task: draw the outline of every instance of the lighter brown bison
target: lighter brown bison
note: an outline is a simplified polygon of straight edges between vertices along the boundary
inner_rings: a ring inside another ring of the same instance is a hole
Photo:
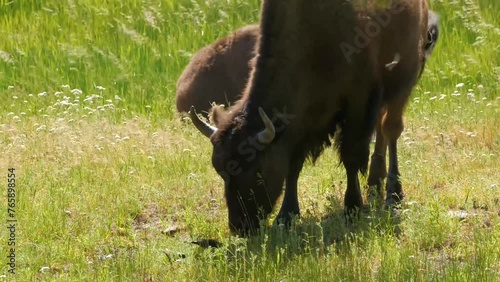
[[[198,51],[184,70],[177,82],[176,104],[178,112],[188,112],[191,106],[205,114],[211,109],[212,103],[229,105],[235,102],[241,95],[248,80],[250,69],[250,63],[254,55],[255,44],[259,36],[260,32],[258,25],[250,25],[239,29],[230,36],[220,39]]]

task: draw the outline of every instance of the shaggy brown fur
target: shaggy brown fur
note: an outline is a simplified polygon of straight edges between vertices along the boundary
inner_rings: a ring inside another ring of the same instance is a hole
[[[344,205],[349,212],[362,206],[362,199],[357,173],[366,171],[368,159],[370,138],[383,105],[385,110],[380,122],[381,134],[390,142],[399,135],[402,128],[401,115],[409,93],[416,81],[424,60],[424,46],[427,27],[427,2],[423,0],[394,0],[391,7],[375,10],[372,5],[355,7],[342,0],[265,0],[263,4],[261,28],[262,37],[259,43],[256,64],[243,97],[226,116],[216,111],[214,116],[218,129],[210,136],[214,147],[212,161],[215,168],[225,180],[225,194],[229,212],[230,230],[244,235],[258,226],[259,218],[269,215],[281,191],[286,178],[285,196],[278,218],[289,219],[290,214],[298,214],[297,181],[305,156],[310,155],[314,158],[319,155],[338,125],[343,129],[338,141],[341,160],[347,170],[348,182]],[[356,40],[358,29],[364,29],[383,13],[391,13],[392,17],[386,26],[373,34],[362,48]],[[269,135],[270,127],[262,110],[271,117],[276,133]],[[270,143],[260,143],[255,140],[263,134],[272,137]],[[355,52],[348,55],[340,46],[356,46]],[[385,66],[395,58],[396,53],[400,59],[390,70]],[[201,129],[199,121],[192,115],[193,122]]]
[[[258,25],[249,25],[238,30],[230,36],[220,39],[198,51],[184,70],[177,83],[177,92],[176,96],[177,110],[180,112],[188,112],[191,106],[195,106],[197,110],[206,114],[211,107],[212,103],[227,105],[234,102],[240,97],[245,86],[248,80],[250,68],[250,61],[254,56],[255,43],[258,39],[260,32]]]
[[[230,36],[220,39],[201,49],[193,56],[192,60],[184,70],[178,81],[177,102],[177,108],[179,112],[187,112],[191,106],[194,106],[197,110],[205,115],[210,109],[213,102],[226,105],[232,105],[239,99],[247,83],[251,69],[251,60],[255,55],[254,49],[260,34],[260,29],[258,25],[248,25],[237,30]],[[426,52],[426,59],[430,56],[438,38],[438,15],[434,12],[429,10],[428,37],[425,48]]]

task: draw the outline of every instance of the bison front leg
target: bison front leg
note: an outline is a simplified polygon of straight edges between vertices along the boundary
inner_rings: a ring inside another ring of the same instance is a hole
[[[293,217],[300,215],[300,211],[297,192],[298,180],[305,158],[304,156],[293,156],[289,169],[289,173],[286,179],[286,184],[285,193],[281,208],[276,218],[275,222],[276,224],[281,223],[288,225],[290,224]]]
[[[365,170],[367,166],[369,154],[369,150],[370,134],[366,131],[359,131],[360,127],[358,123],[352,122],[347,119],[342,129],[342,137],[340,148],[340,156],[346,170],[347,178],[347,187],[344,199],[345,211],[348,216],[359,211],[363,205],[363,200],[358,177],[358,173]]]
[[[363,200],[358,177],[358,172],[367,166],[363,164],[368,162],[369,150],[369,135],[364,138],[358,138],[362,136],[352,134],[353,128],[352,124],[346,122],[342,131],[342,139],[340,149],[340,156],[346,170],[347,178],[347,188],[345,194],[344,201],[345,211],[347,215],[355,214],[363,207]],[[366,142],[362,142],[362,139],[366,139]]]
[[[388,107],[386,114],[383,117],[381,127],[383,136],[387,141],[389,149],[389,166],[386,184],[386,207],[389,207],[398,204],[404,197],[400,180],[400,174],[398,165],[397,148],[397,141],[401,134],[404,127],[402,114],[405,107],[400,104],[393,104]]]
[[[356,212],[363,207],[363,200],[358,177],[358,172],[366,173],[370,151],[369,146],[371,138],[379,117],[381,109],[382,87],[379,83],[374,83],[373,87],[368,91],[368,95],[364,96],[358,96],[356,101],[351,101],[348,108],[342,128],[340,148],[340,156],[346,170],[347,178],[347,187],[344,200],[345,208],[348,215]],[[358,93],[365,93],[363,90]],[[364,102],[362,98],[366,99]]]
[[[363,205],[363,201],[359,183],[358,174],[359,170],[357,167],[350,164],[345,165],[347,177],[347,188],[345,194],[344,202],[346,214],[349,215],[355,214],[361,209]]]

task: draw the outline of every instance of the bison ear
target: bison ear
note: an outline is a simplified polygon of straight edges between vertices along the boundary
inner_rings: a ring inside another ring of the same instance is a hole
[[[219,105],[220,106],[213,106],[210,111],[210,120],[213,125],[214,123],[216,127],[219,127],[222,122],[224,113],[223,113],[224,111],[223,106]]]

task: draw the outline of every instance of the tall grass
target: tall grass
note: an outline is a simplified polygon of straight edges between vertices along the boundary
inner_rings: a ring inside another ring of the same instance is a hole
[[[51,94],[61,90],[61,85],[68,85],[89,94],[96,92],[96,86],[101,86],[107,89],[111,98],[117,95],[126,100],[124,108],[133,112],[146,113],[149,106],[154,107],[152,114],[164,118],[172,118],[176,78],[191,56],[197,49],[221,36],[229,34],[235,27],[247,22],[257,22],[259,5],[257,1],[113,1],[109,2],[95,1],[70,1],[11,1],[2,3],[0,25],[2,38],[0,68],[3,74],[0,78],[0,89],[5,89],[9,86],[15,86],[16,92],[26,94],[46,91]]]
[[[414,91],[406,113],[406,128],[400,140],[400,164],[407,197],[403,209],[396,214],[374,209],[353,224],[346,225],[342,213],[345,174],[333,150],[327,150],[315,166],[307,164],[299,180],[302,216],[290,230],[264,225],[259,236],[246,240],[229,237],[221,180],[211,167],[209,142],[175,113],[175,87],[177,78],[196,50],[243,25],[258,22],[260,1],[225,0],[99,1],[0,1],[0,116],[0,171],[5,175],[8,167],[15,167],[17,174],[17,219],[16,242],[17,274],[10,275],[6,263],[8,229],[0,228],[2,257],[0,273],[8,281],[54,280],[69,281],[238,281],[496,281],[500,280],[500,133],[499,93],[500,83],[500,3],[496,0],[433,0],[430,6],[441,15],[441,37],[420,82]],[[223,241],[224,247],[204,249],[189,242],[208,238]],[[2,218],[6,219],[7,192],[4,188],[1,201]],[[176,231],[165,234],[161,232],[169,227]]]

